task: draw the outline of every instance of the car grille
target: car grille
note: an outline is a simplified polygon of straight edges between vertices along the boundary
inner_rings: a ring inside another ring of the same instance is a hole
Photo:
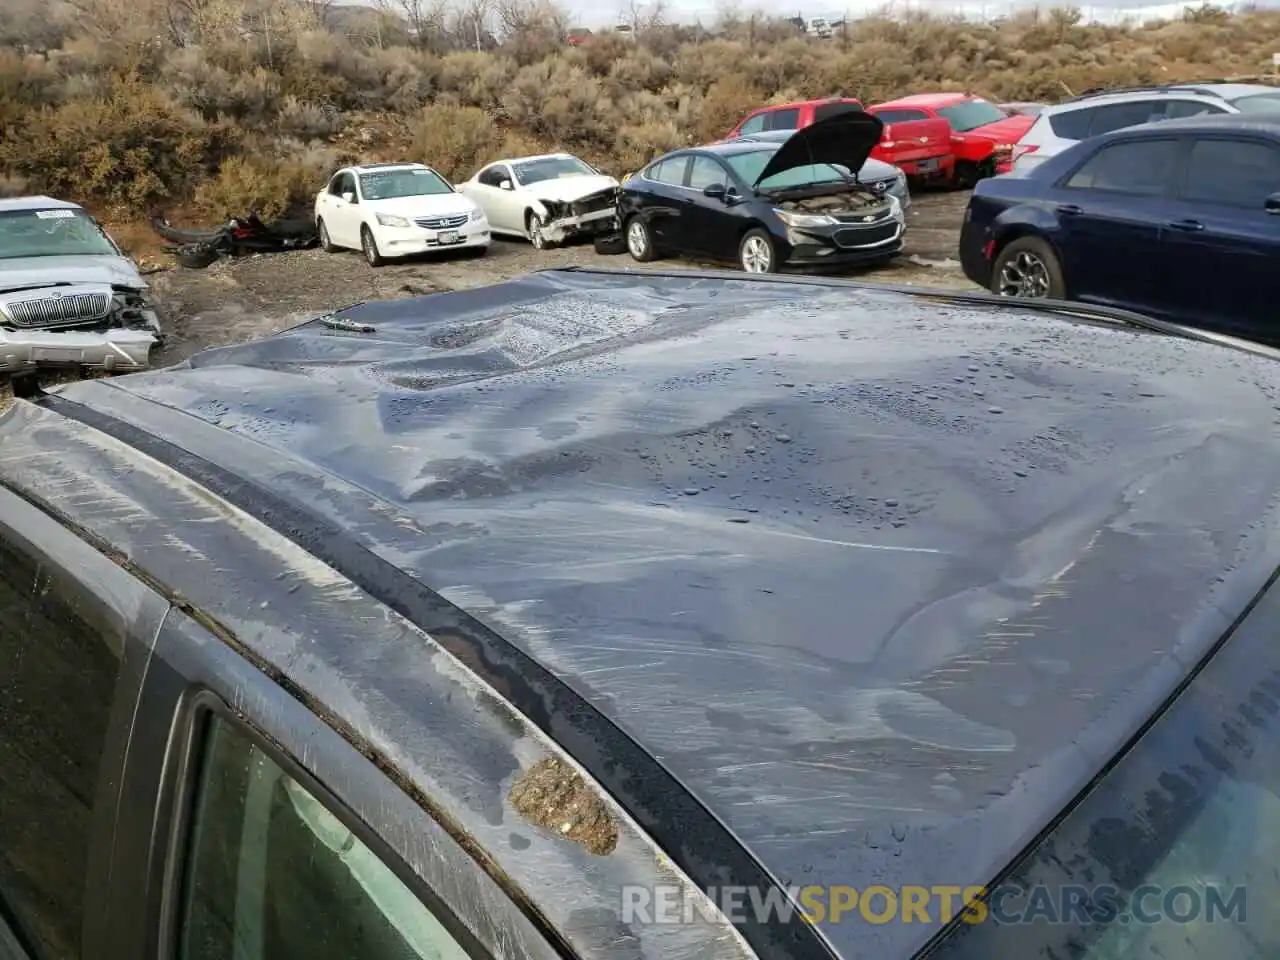
[[[468,220],[468,214],[461,215],[426,217],[416,218],[414,222],[421,228],[432,230],[451,229],[457,228],[466,224]]]
[[[893,238],[898,234],[899,226],[895,220],[861,228],[847,228],[836,231],[834,235],[835,242],[842,247],[862,247],[887,241]]]
[[[887,208],[876,214],[838,214],[833,218],[842,223],[867,224],[884,221],[891,216],[891,210]]]
[[[29,300],[9,301],[4,304],[4,310],[13,326],[25,328],[39,328],[79,324],[103,319],[108,313],[111,305],[111,297],[104,293],[93,293],[52,296]]]

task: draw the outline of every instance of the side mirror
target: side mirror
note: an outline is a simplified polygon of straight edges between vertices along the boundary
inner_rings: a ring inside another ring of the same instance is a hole
[[[703,195],[709,198],[725,200],[727,194],[727,189],[725,184],[719,183],[714,183],[707,186],[703,189]]]
[[[509,191],[513,189],[513,185],[511,181],[504,179],[499,183],[500,189],[507,190]]]
[[[342,198],[345,202],[350,203],[355,203],[355,193],[348,191],[341,194]]]
[[[1276,192],[1268,196],[1264,202],[1264,209],[1267,213],[1275,215],[1280,213],[1280,192]]]

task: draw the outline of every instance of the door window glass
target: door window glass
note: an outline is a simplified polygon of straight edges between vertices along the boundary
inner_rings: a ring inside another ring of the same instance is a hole
[[[1084,163],[1066,182],[1065,187],[1076,189],[1088,189],[1146,196],[1155,196],[1164,193],[1173,173],[1177,157],[1177,140],[1142,140],[1114,144],[1103,148]]]
[[[772,130],[792,130],[797,129],[799,122],[799,110],[795,108],[780,110],[770,112],[768,128]]]
[[[1273,148],[1257,142],[1215,139],[1194,141],[1190,152],[1182,196],[1184,200],[1252,208],[1261,211],[1267,196],[1280,191],[1280,154]]]
[[[350,183],[350,175],[345,173],[340,173],[331,181],[330,193],[336,196],[340,196],[345,192],[349,192],[351,188],[347,185]]]
[[[1280,600],[1274,588],[1237,632],[1121,761],[1014,871],[1009,882],[992,892],[988,916],[980,923],[962,924],[935,960],[1203,960],[1269,960],[1280,955],[1280,703],[1280,650],[1273,641]]]
[[[434,913],[338,818],[245,736],[221,719],[211,719],[206,735],[188,850],[179,936],[178,960],[462,960],[469,955]]]
[[[647,178],[667,185],[683,185],[684,177],[688,162],[688,156],[684,155],[659,161],[651,166],[646,173]]]
[[[693,189],[701,190],[713,184],[727,185],[728,178],[724,169],[720,163],[708,157],[702,156],[696,156],[693,161],[689,177],[689,186]]]
[[[1227,112],[1224,108],[1205,102],[1190,100],[1172,100],[1166,104],[1163,119],[1177,119],[1202,115],[1221,114]]]
[[[99,630],[74,597],[64,595],[49,569],[0,539],[0,928],[10,919],[39,960],[60,960],[81,955],[81,931],[95,797],[116,682],[121,668],[119,638]]]
[[[742,136],[746,136],[764,131],[768,113],[760,113],[751,117],[744,122],[739,129],[738,133]]]
[[[494,187],[498,187],[504,178],[501,167],[495,167],[488,168],[482,172],[478,178],[478,182],[484,185]]]

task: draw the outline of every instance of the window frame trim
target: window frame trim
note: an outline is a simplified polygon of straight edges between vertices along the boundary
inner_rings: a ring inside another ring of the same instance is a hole
[[[216,720],[225,723],[232,731],[249,742],[336,818],[395,876],[432,915],[472,960],[497,960],[436,891],[412,870],[402,857],[331,790],[301,765],[286,747],[244,715],[236,712],[214,691],[200,687],[181,704],[181,719],[169,748],[178,753],[173,803],[169,805],[168,839],[161,882],[158,957],[178,960],[191,851],[207,738]],[[368,767],[384,777],[392,789],[399,787],[370,761]],[[312,713],[316,726],[325,725]]]

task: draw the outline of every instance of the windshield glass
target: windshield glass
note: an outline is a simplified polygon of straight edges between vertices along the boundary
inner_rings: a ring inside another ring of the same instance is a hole
[[[512,164],[516,178],[521,185],[528,185],[552,179],[597,174],[594,170],[584,162],[574,157],[567,156],[563,157],[548,157],[529,160]]]
[[[1280,112],[1280,91],[1272,93],[1254,94],[1239,98],[1230,102],[1242,113],[1255,113]]]
[[[993,104],[979,99],[964,101],[938,109],[938,113],[948,121],[955,132],[964,132],[1005,119],[1008,115]]]
[[[839,183],[852,176],[845,166],[820,163],[796,166],[768,177],[756,185],[757,189],[765,191],[809,186],[825,183]],[[762,150],[732,155],[725,158],[735,173],[747,184],[754,184],[776,151],[772,150]]]
[[[121,256],[120,252],[106,235],[83,210],[64,209],[40,209],[0,212],[0,259],[81,255]]]
[[[361,194],[365,200],[377,200],[419,196],[444,194],[453,192],[449,184],[435,171],[424,168],[414,168],[383,171],[360,174]]]

